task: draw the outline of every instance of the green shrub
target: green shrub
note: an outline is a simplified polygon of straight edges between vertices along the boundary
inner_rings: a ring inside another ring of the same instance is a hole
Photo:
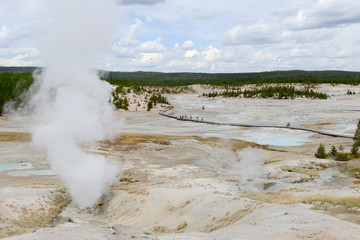
[[[343,152],[344,148],[341,144],[339,147],[339,151],[342,152]]]
[[[153,107],[152,101],[149,101],[147,107],[147,111],[150,111]]]
[[[338,161],[348,161],[349,159],[348,155],[346,153],[338,152],[336,155],[335,160]]]
[[[353,177],[354,175],[354,177],[359,179],[360,177],[360,169],[358,168],[353,168],[355,169],[351,169],[350,172]]]
[[[354,142],[358,143],[359,147],[360,145],[360,118],[358,121],[357,127],[355,131],[354,136],[353,138]]]
[[[316,154],[315,152],[315,157],[318,158],[320,158],[325,159],[326,157],[326,153],[325,148],[323,144],[319,144],[321,145],[318,147]]]
[[[354,142],[354,143],[351,149],[351,153],[356,159],[359,155],[359,144],[358,142]]]
[[[333,156],[331,157],[336,157],[336,155],[338,152],[335,146],[333,145],[329,153],[329,155]]]

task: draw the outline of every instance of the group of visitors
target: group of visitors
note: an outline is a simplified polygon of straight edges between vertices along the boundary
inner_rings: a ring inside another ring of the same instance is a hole
[[[199,116],[194,117],[191,115],[190,114],[189,119],[187,115],[181,115],[180,114],[179,119],[183,119],[196,120],[194,119],[203,121],[203,117],[201,117],[201,120]]]

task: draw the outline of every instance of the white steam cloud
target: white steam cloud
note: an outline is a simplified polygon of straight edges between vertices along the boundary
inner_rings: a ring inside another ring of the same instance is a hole
[[[81,149],[81,145],[91,143],[101,139],[105,136],[104,125],[111,124],[113,111],[109,101],[111,90],[109,83],[99,80],[96,71],[91,70],[107,50],[111,43],[113,27],[115,2],[111,2],[107,0],[63,0],[59,1],[44,1],[44,20],[39,28],[36,39],[40,53],[44,59],[45,69],[37,78],[38,89],[31,101],[37,115],[37,123],[33,133],[33,142],[46,148],[51,165],[55,172],[61,176],[73,199],[80,208],[91,207],[102,195],[110,184],[116,180],[117,168],[107,162],[103,156],[88,154]]]
[[[232,169],[237,172],[240,177],[241,183],[241,188],[248,192],[258,192],[262,190],[263,185],[256,180],[261,178],[264,173],[264,164],[262,159],[257,150],[250,148],[246,148],[238,152],[240,160],[236,166]]]

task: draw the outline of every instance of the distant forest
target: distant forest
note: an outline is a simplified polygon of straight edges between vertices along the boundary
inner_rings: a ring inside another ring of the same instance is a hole
[[[114,85],[121,86],[183,86],[195,84],[224,85],[222,86],[239,86],[247,84],[257,84],[261,85],[265,83],[300,83],[309,84],[314,83],[349,84],[358,85],[360,82],[360,72],[338,71],[306,71],[295,70],[291,71],[278,71],[250,73],[188,73],[190,72],[176,73],[146,72],[113,72],[99,71],[99,75],[102,80],[105,80]],[[32,84],[33,80],[32,72],[39,68],[33,67],[0,67],[0,115],[3,110],[4,103],[10,100],[20,101],[19,95]]]
[[[0,73],[0,115],[1,115],[3,111],[3,107],[6,102],[10,100],[14,100],[15,102],[20,103],[21,100],[20,97],[23,92],[28,89],[33,82],[33,79],[32,72],[4,72]]]
[[[100,71],[101,78],[115,85],[125,85],[123,86],[135,85],[173,86],[177,86],[197,84],[223,85],[236,86],[247,84],[280,83],[330,83],[337,84],[341,83],[346,84],[352,84],[356,85],[360,83],[360,72],[336,71],[306,71],[295,70],[291,71],[278,71],[268,72],[246,73],[190,73],[186,72],[180,73],[143,72],[108,72]]]

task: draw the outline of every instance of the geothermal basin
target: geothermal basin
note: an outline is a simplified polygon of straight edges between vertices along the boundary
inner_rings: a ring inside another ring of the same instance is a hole
[[[114,182],[94,206],[81,210],[72,201],[60,178],[52,171],[45,152],[32,144],[31,139],[32,116],[0,116],[0,237],[14,239],[87,239],[93,237],[97,239],[278,239],[356,239],[360,232],[360,202],[359,198],[360,182],[350,171],[360,166],[356,159],[347,162],[315,158],[314,153],[321,142],[329,152],[331,146],[343,146],[345,151],[349,152],[353,142],[351,138],[336,138],[313,133],[283,129],[249,128],[211,125],[202,123],[181,121],[159,115],[157,110],[151,111],[130,109],[130,111],[118,111],[114,113],[119,126],[108,126],[107,131],[113,135],[105,140],[81,146],[88,153],[104,156],[107,161],[118,167],[118,180]],[[250,124],[278,124],[285,125],[288,121],[293,126],[305,127],[335,133],[352,135],[359,116],[357,112],[359,99],[358,95],[346,96],[347,86],[319,85],[319,91],[339,93],[326,100],[296,99],[292,100],[204,98],[199,96],[208,89],[202,86],[193,86],[194,93],[166,95],[174,108],[169,113],[176,117],[183,114],[201,116],[208,121]],[[360,87],[352,86],[352,90],[359,92]]]

